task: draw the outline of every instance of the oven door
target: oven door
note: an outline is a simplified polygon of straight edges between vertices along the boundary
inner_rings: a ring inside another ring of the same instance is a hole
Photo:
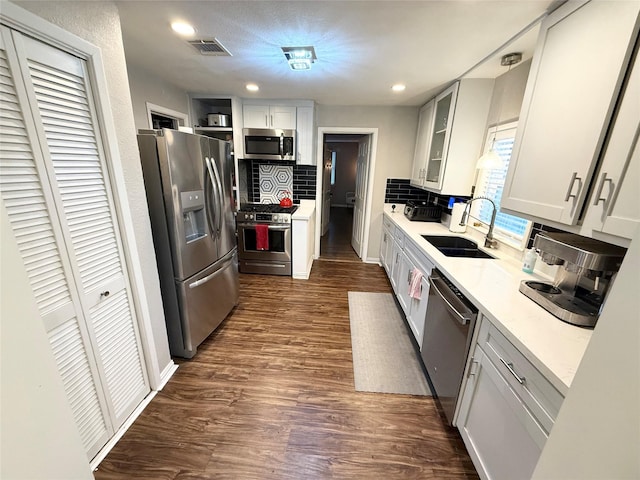
[[[291,225],[269,225],[268,230],[268,236],[269,250],[258,250],[256,247],[256,223],[240,223],[238,226],[238,250],[239,258],[245,260],[254,260],[280,262],[291,262]]]

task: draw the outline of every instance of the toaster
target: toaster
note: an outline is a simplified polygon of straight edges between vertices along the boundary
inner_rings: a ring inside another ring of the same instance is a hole
[[[412,221],[435,222],[439,222],[442,211],[442,207],[438,205],[428,204],[425,202],[412,201],[410,200],[405,203],[404,213],[405,217]]]

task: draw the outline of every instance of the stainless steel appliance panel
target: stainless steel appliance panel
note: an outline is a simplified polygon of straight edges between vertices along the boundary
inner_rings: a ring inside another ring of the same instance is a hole
[[[215,330],[237,303],[239,296],[239,285],[237,251],[233,249],[224,257],[203,271],[185,280],[176,282],[180,304],[183,311],[182,324],[182,334],[184,341],[182,356],[190,358],[195,355],[197,346]]]
[[[434,269],[429,277],[430,285],[425,326],[421,354],[428,374],[438,399],[449,422],[452,423],[456,405],[460,390],[467,354],[469,350],[471,338],[477,315],[477,309],[466,300],[442,275],[438,270]]]
[[[250,260],[266,262],[291,262],[291,225],[269,225],[269,250],[256,250],[256,233],[255,224],[248,224],[238,223],[238,247],[241,260]]]
[[[187,217],[193,210],[186,206],[187,198],[183,193],[190,192],[202,192],[207,193],[203,187],[205,178],[205,159],[209,154],[209,145],[208,138],[168,129],[163,129],[163,136],[158,137],[158,145],[159,163],[162,180],[167,219],[167,223],[170,227],[169,232],[175,254],[174,258],[175,276],[179,279],[185,279],[205,268],[219,258],[219,252],[209,222],[203,221],[202,234],[193,239],[188,238],[185,226],[188,222]],[[206,198],[202,197],[202,208],[197,212],[204,220],[207,216]]]
[[[296,131],[284,129],[247,129],[243,129],[244,158],[249,159],[263,159],[286,160],[296,161]]]
[[[163,129],[150,131],[142,131],[138,138],[152,229],[171,355],[190,358],[195,354],[197,346],[222,322],[237,303],[239,296],[238,281],[237,249],[230,234],[235,227],[234,213],[226,199],[232,176],[224,163],[218,169],[216,162],[211,160],[211,151],[218,152],[225,142],[197,135]],[[225,252],[218,256],[219,245],[224,245]],[[215,165],[217,174],[210,174]]]
[[[209,155],[214,179],[217,174],[217,187],[219,194],[220,223],[217,232],[218,252],[221,257],[236,247],[237,243],[236,237],[235,218],[234,213],[236,209],[233,188],[234,164],[231,154],[231,144],[228,142],[223,142],[213,139],[209,139]]]

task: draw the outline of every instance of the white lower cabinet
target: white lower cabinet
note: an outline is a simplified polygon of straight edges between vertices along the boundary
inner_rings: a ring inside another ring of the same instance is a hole
[[[428,298],[429,286],[428,276],[431,272],[433,265],[414,243],[406,237],[403,232],[395,228],[391,221],[385,216],[383,220],[383,234],[380,251],[381,262],[386,271],[391,283],[394,292],[399,302],[418,345],[422,344]],[[411,282],[415,271],[419,271],[422,275],[419,298],[413,298],[410,294]]]
[[[477,342],[467,369],[467,378],[456,423],[470,455],[481,478],[495,480],[507,480],[530,479],[549,434],[563,398],[551,385],[490,322],[482,318]]]
[[[383,230],[380,249],[380,261],[388,276],[391,277],[393,253],[394,240],[393,237],[394,228],[390,221],[385,217],[383,217]]]

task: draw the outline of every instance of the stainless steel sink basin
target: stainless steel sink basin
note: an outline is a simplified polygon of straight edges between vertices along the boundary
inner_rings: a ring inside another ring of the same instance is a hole
[[[490,259],[496,258],[479,249],[477,243],[471,240],[462,237],[454,236],[426,235],[422,235],[423,238],[430,243],[437,249],[446,256],[451,257],[477,258]]]

